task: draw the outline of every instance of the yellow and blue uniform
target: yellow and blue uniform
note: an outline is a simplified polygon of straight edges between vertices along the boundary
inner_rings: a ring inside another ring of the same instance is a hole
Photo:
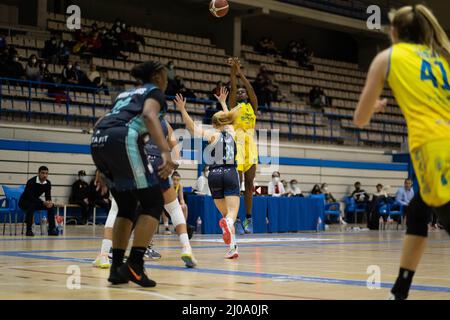
[[[410,151],[414,168],[418,178],[422,197],[426,204],[434,207],[438,207],[450,202],[450,86],[449,81],[450,69],[447,60],[435,53],[427,46],[408,43],[400,43],[392,46],[390,54],[390,60],[387,80],[405,117],[408,129]]]
[[[236,132],[235,138],[237,146],[237,154],[236,159],[238,171],[246,172],[254,165],[258,164],[258,154],[257,145],[254,137],[255,135],[256,116],[253,108],[250,103],[241,103],[236,107],[239,107],[238,113],[233,125]]]

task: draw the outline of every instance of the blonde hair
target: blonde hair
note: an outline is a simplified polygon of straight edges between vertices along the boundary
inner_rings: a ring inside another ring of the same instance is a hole
[[[234,121],[237,115],[237,113],[233,112],[228,112],[220,111],[216,113],[215,113],[212,118],[212,125],[216,128],[232,124]]]
[[[450,62],[450,42],[446,33],[430,9],[423,5],[417,5],[413,6],[406,6],[390,12],[389,17],[391,24],[397,32],[400,41],[411,42],[428,46],[432,51],[442,56]]]

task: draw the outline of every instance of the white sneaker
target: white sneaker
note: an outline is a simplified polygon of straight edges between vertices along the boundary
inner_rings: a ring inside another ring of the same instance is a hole
[[[193,255],[192,250],[190,246],[184,246],[182,250],[181,257],[187,268],[193,268],[197,266],[197,262]]]
[[[93,262],[93,266],[99,268],[103,269],[107,269],[110,268],[111,265],[108,255],[99,255]]]
[[[237,247],[233,248],[235,249],[229,249],[229,250],[225,255],[225,259],[234,259],[239,257],[239,255]]]

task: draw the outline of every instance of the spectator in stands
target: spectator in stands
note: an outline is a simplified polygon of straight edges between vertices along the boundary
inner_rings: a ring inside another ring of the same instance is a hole
[[[182,94],[184,97],[189,98],[195,99],[196,97],[193,91],[186,87],[184,81],[180,76],[176,76],[174,85],[173,90],[172,92],[168,93],[169,95]]]
[[[80,206],[81,210],[81,224],[86,225],[89,217],[89,205],[90,207],[89,199],[89,195],[90,189],[86,173],[83,169],[78,172],[78,179],[72,184],[71,193],[69,200],[70,203]]]
[[[208,183],[209,166],[205,166],[203,169],[202,174],[197,180],[195,185],[193,189],[194,189],[195,193],[199,195],[208,195],[210,196],[211,194]]]
[[[309,95],[309,101],[311,106],[314,107],[320,108],[325,107],[331,105],[331,101],[325,94],[325,93],[322,88],[318,86],[315,86],[310,90]]]
[[[101,75],[97,70],[97,68],[95,64],[91,63],[90,67],[90,71],[88,75],[88,78],[91,84],[91,86],[93,86],[99,91],[103,90],[106,95],[109,95],[109,89],[107,85],[104,82]]]
[[[6,71],[7,77],[15,79],[23,79],[25,75],[25,71],[22,64],[19,60],[19,56],[18,55],[14,55],[8,59],[6,67]]]
[[[351,197],[353,197],[356,203],[367,203],[369,199],[369,196],[364,189],[361,188],[361,184],[360,182],[356,182],[354,185],[355,188],[351,195]]]
[[[78,84],[78,78],[77,73],[72,63],[73,62],[68,61],[66,65],[63,69],[61,75],[62,83],[71,85],[76,84]]]
[[[408,206],[410,202],[414,196],[414,191],[412,187],[412,180],[407,178],[404,182],[404,186],[399,188],[396,194],[396,202],[404,206]]]
[[[266,82],[270,80],[270,74],[265,65],[262,65],[259,70],[259,74],[258,72],[257,77],[261,77],[264,82]]]
[[[284,195],[285,193],[285,189],[281,181],[280,180],[280,174],[278,171],[274,171],[272,175],[272,181],[269,182],[268,187],[268,194],[272,196],[273,197],[280,197]]]
[[[260,106],[266,106],[266,108],[269,104],[269,100],[268,95],[266,89],[266,83],[264,80],[263,76],[259,75],[254,79],[256,80],[252,82],[252,86],[254,90],[258,100]]]
[[[28,180],[24,191],[19,200],[18,207],[26,212],[26,236],[34,236],[32,228],[34,217],[34,212],[40,210],[46,210],[49,227],[48,234],[50,236],[57,236],[58,234],[55,228],[55,207],[51,195],[51,184],[48,178],[49,170],[45,165],[38,168],[38,175]],[[45,193],[45,201],[43,201],[39,198]]]
[[[287,189],[287,194],[290,198],[291,196],[298,197],[303,197],[302,191],[301,190],[296,179],[292,179],[294,180],[291,180]]]
[[[36,55],[32,54],[29,58],[25,68],[25,75],[27,79],[27,80],[40,82],[42,80],[41,77],[38,60]]]
[[[312,195],[317,195],[322,194],[321,188],[319,184],[315,184],[313,188],[310,193]]]
[[[274,41],[271,38],[267,37],[263,37],[258,43],[255,49],[259,52],[263,54],[269,55],[273,55],[274,56],[279,54],[279,51],[276,46]]]
[[[281,182],[285,191],[282,195],[283,196],[287,196],[287,192],[286,191],[288,188],[288,183],[287,181],[283,179],[282,181],[281,179]]]
[[[375,197],[383,197],[387,198],[388,196],[387,192],[383,185],[380,183],[376,185],[376,192],[372,195]]]
[[[93,33],[89,36],[86,41],[86,52],[88,52],[94,55],[100,55],[102,51],[102,41],[98,31]]]
[[[110,193],[109,190],[104,194],[102,195],[100,191],[97,190],[95,183],[95,179],[96,178],[92,179],[89,185],[89,195],[90,213],[91,216],[92,212],[92,211],[95,206],[102,208],[106,213],[108,213],[111,207]],[[96,174],[97,176],[98,171],[97,169]]]
[[[48,71],[48,66],[46,62],[47,61],[41,61],[40,65],[39,66],[39,70],[42,81],[46,83],[53,83],[55,82],[53,77],[49,70]]]
[[[73,66],[74,70],[75,74],[76,72],[76,77],[78,80],[78,85],[86,87],[91,86],[91,83],[88,77],[84,71],[81,68],[80,64],[77,62],[75,62]]]
[[[323,183],[321,186],[321,193],[325,195],[326,204],[327,203],[333,203],[337,202],[336,200],[333,196],[329,190],[328,185],[327,183]]]
[[[175,70],[175,66],[173,61],[169,61],[167,65],[167,69],[168,71],[167,73],[169,82],[171,81],[175,81],[176,74]]]
[[[68,63],[70,55],[69,49],[68,48],[63,40],[61,40],[58,46],[57,56],[59,65],[60,64],[64,64],[63,65]]]
[[[45,41],[44,49],[43,50],[42,57],[51,63],[54,64],[58,63],[58,51],[59,53],[58,47],[57,40],[56,36],[53,35],[50,39]]]

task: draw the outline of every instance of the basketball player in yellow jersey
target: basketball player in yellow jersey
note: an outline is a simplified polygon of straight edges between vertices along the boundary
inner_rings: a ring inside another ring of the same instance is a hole
[[[407,230],[403,246],[399,275],[391,291],[391,300],[407,299],[414,274],[426,247],[429,217],[429,208],[433,209],[445,230],[450,234],[450,86],[449,79],[450,43],[448,37],[431,11],[422,5],[404,7],[390,14],[392,47],[380,53],[373,61],[367,76],[367,81],[359,102],[354,118],[354,123],[361,128],[368,123],[373,113],[382,112],[388,100],[378,101],[386,79],[406,119],[408,129],[410,153],[421,191],[413,199],[406,209],[407,221]]]
[[[255,133],[256,117],[256,113],[258,106],[257,98],[253,88],[241,69],[241,66],[238,58],[233,58],[228,61],[231,67],[231,88],[229,105],[234,107],[230,112],[237,112],[237,117],[233,124],[236,134],[237,156],[236,155],[237,168],[239,173],[240,181],[244,181],[245,190],[244,194],[246,217],[244,224],[245,233],[253,233],[252,214],[253,192],[254,181],[256,173],[256,168],[258,161],[258,153]],[[239,75],[245,87],[237,88],[237,75]],[[228,112],[226,105],[223,111]]]

